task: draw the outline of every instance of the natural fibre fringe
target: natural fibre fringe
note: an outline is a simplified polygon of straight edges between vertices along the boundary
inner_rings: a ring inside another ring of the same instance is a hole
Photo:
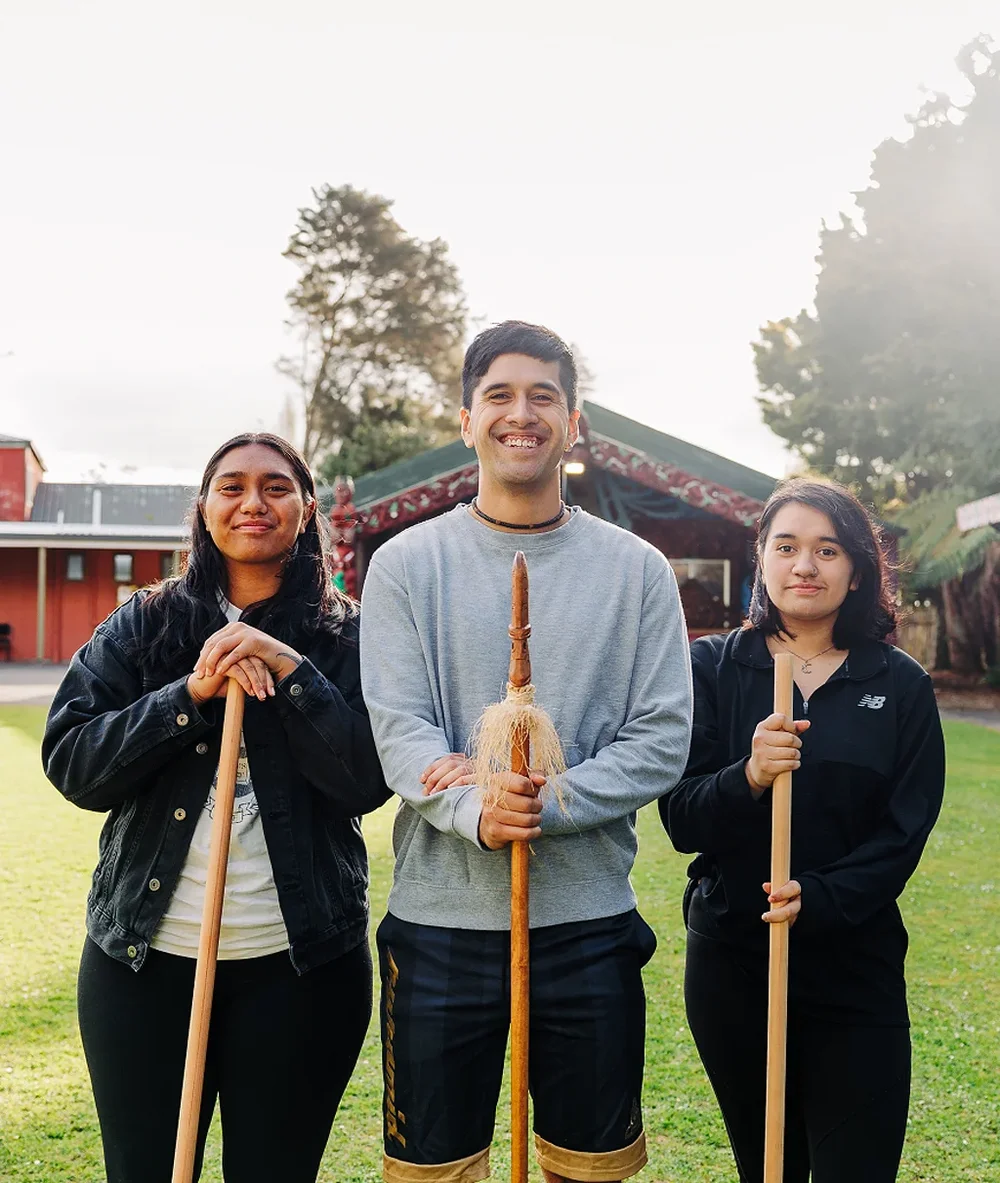
[[[506,699],[487,707],[474,729],[471,743],[475,782],[483,791],[486,803],[493,806],[502,798],[501,774],[510,771],[513,744],[526,733],[529,740],[529,768],[546,778],[546,787],[554,791],[560,809],[566,813],[561,784],[566,765],[561,743],[551,719],[542,708],[534,704],[534,685],[517,688],[508,683]]]

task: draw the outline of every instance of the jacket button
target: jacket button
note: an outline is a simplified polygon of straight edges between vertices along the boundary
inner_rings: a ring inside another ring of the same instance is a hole
[[[176,722],[178,726],[182,727],[186,726],[189,722],[189,716],[184,713],[179,713],[176,718]]]
[[[199,742],[196,746],[196,750],[197,754],[202,755],[206,754],[209,750],[209,745],[205,742]]]
[[[289,688],[289,692],[292,697],[298,697],[302,694],[303,690],[302,686],[299,684],[294,684]]]
[[[156,878],[152,878],[149,882],[149,890],[154,892],[159,890],[161,885],[160,880]]]
[[[138,950],[136,946],[130,945],[127,949],[127,953],[128,957],[134,959],[138,954]]]
[[[186,810],[180,807],[175,810],[173,815],[176,821],[181,821],[185,820],[186,816]]]

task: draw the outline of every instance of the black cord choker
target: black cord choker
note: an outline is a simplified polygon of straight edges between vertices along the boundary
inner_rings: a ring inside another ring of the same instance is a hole
[[[528,524],[506,522],[492,517],[480,509],[477,502],[477,498],[473,497],[471,507],[474,513],[482,519],[493,525],[513,530],[527,531],[542,529],[554,525],[561,520],[566,510],[565,503],[560,500],[560,511],[553,517],[540,523]]]

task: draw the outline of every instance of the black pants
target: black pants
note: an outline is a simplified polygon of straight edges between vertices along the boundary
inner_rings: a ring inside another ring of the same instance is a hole
[[[811,1176],[813,1183],[892,1183],[896,1179],[906,1129],[910,1079],[910,1040],[907,1028],[840,1025],[807,1017],[791,998],[789,1006],[784,1183],[804,1183]],[[763,1172],[767,1003],[766,960],[755,966],[727,945],[689,930],[685,981],[687,1016],[698,1050],[716,1094],[727,1128],[742,1183],[761,1183]]]
[[[195,1172],[199,1178],[206,1134],[217,1097],[220,1103],[223,1138],[223,1172],[227,1183],[314,1183],[337,1108],[355,1065],[367,1028],[372,1006],[372,968],[367,942],[341,957],[299,977],[285,952],[255,959],[219,962],[217,969]],[[79,1021],[101,1127],[108,1183],[170,1183],[179,1109],[195,961],[151,950],[139,973],[113,959],[88,938],[83,951],[78,984]]]

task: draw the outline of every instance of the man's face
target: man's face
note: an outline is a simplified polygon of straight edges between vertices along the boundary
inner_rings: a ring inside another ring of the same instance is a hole
[[[541,361],[521,354],[505,354],[497,357],[472,393],[471,410],[461,409],[461,433],[467,445],[475,447],[480,465],[480,491],[485,491],[491,483],[500,488],[520,491],[545,488],[558,474],[564,451],[577,441],[579,410],[569,412],[566,394],[561,386],[558,363]]]

